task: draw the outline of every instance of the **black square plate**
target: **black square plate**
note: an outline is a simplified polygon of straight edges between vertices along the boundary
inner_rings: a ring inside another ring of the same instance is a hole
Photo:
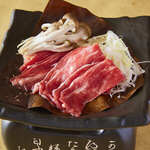
[[[28,110],[21,106],[19,102],[26,103],[26,101],[22,101],[21,97],[19,97],[18,102],[13,99],[8,99],[9,95],[13,93],[16,89],[13,87],[8,88],[6,85],[10,84],[9,80],[12,75],[12,69],[21,66],[20,61],[21,57],[17,55],[17,44],[22,40],[30,36],[33,30],[35,25],[42,13],[40,12],[32,12],[20,10],[15,10],[12,15],[10,28],[9,29],[2,44],[2,52],[0,58],[0,91],[5,95],[0,97],[0,118],[13,121],[35,126],[46,128],[60,129],[67,130],[88,130],[107,129],[128,127],[132,127],[144,125],[148,124],[150,121],[150,111],[149,107],[150,91],[150,64],[143,67],[146,71],[144,78],[144,86],[133,95],[127,102],[109,110],[103,112],[97,113],[90,115],[81,116],[80,118],[69,117],[57,116],[53,114],[41,111]],[[146,16],[140,16],[142,17],[130,18],[126,17],[118,18],[103,18],[111,25],[113,30],[119,35],[123,38],[123,40],[129,44],[133,51],[134,55],[142,61],[146,60],[150,60],[150,17]],[[4,73],[8,71],[10,73]]]

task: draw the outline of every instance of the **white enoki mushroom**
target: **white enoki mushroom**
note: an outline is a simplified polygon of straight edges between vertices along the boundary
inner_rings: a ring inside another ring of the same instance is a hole
[[[26,55],[30,55],[34,53],[39,51],[46,50],[57,52],[63,52],[68,51],[76,47],[74,46],[81,42],[81,41],[85,41],[91,36],[91,32],[90,28],[86,24],[78,22],[79,21],[70,14],[65,14],[62,19],[57,22],[51,23],[53,24],[47,23],[43,24],[41,27],[43,31],[42,31],[36,36],[28,38],[18,45],[19,50],[17,51],[21,54],[25,56]]]

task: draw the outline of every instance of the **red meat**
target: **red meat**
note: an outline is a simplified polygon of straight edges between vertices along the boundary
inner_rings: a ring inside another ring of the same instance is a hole
[[[65,55],[56,65],[46,76],[40,83],[39,88],[39,92],[41,96],[50,100],[53,100],[54,103],[57,103],[57,98],[56,100],[52,94],[52,91],[56,89],[68,78],[76,71],[85,65],[90,64],[94,64],[104,60],[105,58],[105,57],[97,44],[94,45],[85,47],[81,47],[74,50]]]
[[[62,90],[60,95],[59,100],[62,104],[64,108],[63,108],[65,112],[69,113],[74,116],[78,117],[81,114],[84,107],[86,103],[90,102],[98,96],[105,92],[114,87],[119,83],[125,79],[125,77],[121,72],[113,63],[111,60],[106,59],[106,60],[103,61],[98,63],[89,69],[78,77],[74,79],[71,83],[69,83],[66,85],[64,90]]]
[[[11,79],[12,86],[13,85],[17,85],[25,89],[26,90],[34,90],[34,94],[38,89],[34,89],[34,85],[42,80],[45,76],[55,65],[59,60],[62,57],[67,53],[56,53],[50,52],[44,51],[46,52],[40,52],[35,55],[34,56],[31,60],[21,66],[20,69],[22,71],[21,74]]]
[[[34,64],[40,63],[43,59],[45,59],[49,56],[54,54],[54,52],[46,51],[40,51],[42,52],[33,53],[35,54],[31,55],[27,58],[26,59],[25,61],[24,59],[24,64],[18,69],[22,72],[23,71],[28,67]]]
[[[117,85],[125,79],[125,77],[119,69],[114,65],[112,61],[106,58],[100,49],[98,43],[90,46],[78,48],[67,53],[58,53],[46,51],[40,52],[34,54],[30,57],[26,59],[26,61],[20,68],[21,74],[11,79],[12,85],[18,85],[29,91],[30,90],[33,94],[37,92],[43,97],[47,99],[50,103],[54,105],[62,111],[70,114],[74,116],[79,117],[80,116],[85,105],[89,102],[93,100],[100,95],[104,93],[109,91],[109,90]]]

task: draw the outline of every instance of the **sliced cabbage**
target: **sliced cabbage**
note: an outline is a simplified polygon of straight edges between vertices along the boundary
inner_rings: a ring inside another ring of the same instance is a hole
[[[111,59],[114,63],[121,71],[124,75],[125,75],[126,79],[115,87],[111,89],[109,94],[112,96],[113,95],[117,93],[123,92],[125,91],[127,87],[135,86],[135,82],[138,76],[144,73],[145,72],[131,56],[129,52],[128,48],[122,40],[122,39],[117,36],[113,31],[108,31],[106,34],[99,36],[94,37],[90,39],[89,39],[88,43],[92,44],[95,43],[99,43],[101,49],[106,57],[106,58]]]

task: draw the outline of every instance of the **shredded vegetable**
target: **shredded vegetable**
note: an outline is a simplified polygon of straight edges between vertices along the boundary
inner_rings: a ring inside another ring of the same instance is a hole
[[[111,59],[114,63],[121,71],[125,76],[126,79],[115,87],[110,90],[109,92],[110,96],[112,96],[117,93],[124,92],[128,87],[135,86],[135,82],[138,76],[144,73],[145,72],[139,65],[131,56],[129,52],[128,48],[122,40],[122,39],[117,36],[114,32],[110,31],[108,31],[105,35],[97,36],[89,40],[89,43],[93,43],[98,42],[100,46],[101,49],[106,57],[106,58]]]

